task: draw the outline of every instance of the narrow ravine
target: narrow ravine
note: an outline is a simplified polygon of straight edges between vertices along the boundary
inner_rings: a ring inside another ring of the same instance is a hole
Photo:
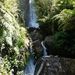
[[[28,27],[38,28],[39,26],[39,24],[37,22],[37,17],[35,12],[35,8],[33,4],[34,4],[34,0],[29,0],[29,21],[28,25],[29,23]],[[24,75],[34,75],[35,67],[34,60],[35,60],[32,54],[32,50],[33,50],[31,46],[30,47],[30,53],[31,53],[28,64],[27,65],[24,72]]]
[[[29,7],[30,5],[29,11],[30,15],[29,13],[29,24],[28,22],[29,25],[27,26],[35,28],[39,28],[39,24],[37,22],[37,16],[35,12],[36,11],[35,8],[34,4],[34,0],[29,0]],[[31,53],[28,64],[27,65],[24,72],[24,75],[34,75],[36,65],[34,63],[35,60],[33,54],[32,55],[33,51],[33,50],[31,46],[30,47],[30,53]],[[42,40],[41,45],[43,49],[43,56],[47,56],[46,47],[45,48],[44,44]]]

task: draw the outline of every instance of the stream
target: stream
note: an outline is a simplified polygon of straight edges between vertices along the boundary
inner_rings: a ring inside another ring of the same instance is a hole
[[[29,61],[25,69],[24,74],[25,75],[34,75],[36,64],[34,64],[35,59],[34,58],[33,54],[31,54],[29,60]],[[42,40],[41,45],[43,48],[43,56],[47,56],[46,48],[43,43],[43,42]],[[29,49],[32,50],[32,48]]]
[[[39,24],[37,22],[37,16],[35,12],[36,12],[34,4],[34,0],[29,0],[29,8],[30,6],[29,11],[29,24],[28,22],[29,25],[27,26],[35,28],[39,28]],[[36,64],[34,64],[35,59],[34,58],[33,54],[32,53],[33,50],[31,46],[30,47],[30,52],[31,54],[27,65],[26,66],[24,73],[24,75],[34,75]],[[46,48],[43,43],[43,42],[42,40],[41,45],[43,48],[43,56],[47,56]]]

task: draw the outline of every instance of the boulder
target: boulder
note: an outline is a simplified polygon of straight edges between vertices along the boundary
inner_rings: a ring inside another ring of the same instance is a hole
[[[33,75],[75,75],[75,59],[67,58],[60,57],[51,55],[49,56],[45,56],[38,60],[37,65],[36,63],[35,74]]]
[[[42,36],[39,32],[39,29],[34,28],[30,28],[30,32],[31,30],[30,35],[32,39],[32,46],[34,54],[36,58],[37,59],[42,56],[43,51],[42,53],[43,49],[43,48],[41,44]]]
[[[45,36],[44,44],[47,49],[47,51],[48,55],[52,54],[53,46],[53,36],[47,36],[46,38]]]

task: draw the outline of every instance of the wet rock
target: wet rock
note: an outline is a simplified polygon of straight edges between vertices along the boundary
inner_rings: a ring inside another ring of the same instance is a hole
[[[42,35],[39,33],[39,29],[34,29],[33,27],[31,30],[33,30],[33,31],[30,33],[30,35],[33,41],[40,40],[41,41],[42,40]],[[33,29],[34,29],[34,30]]]
[[[51,56],[53,55],[49,56],[46,56],[38,60],[35,70],[35,75],[75,75],[75,59],[67,58],[63,58],[56,56]]]
[[[42,53],[43,49],[41,45],[41,41],[39,40],[35,40],[37,41],[33,41],[33,45],[34,53],[36,57],[37,60],[40,56],[41,58],[43,54],[43,51]]]
[[[44,41],[44,44],[47,49],[47,51],[48,55],[52,54],[53,46],[53,36],[47,36]]]
[[[43,51],[42,53],[43,48],[41,44],[42,36],[39,32],[38,30],[40,29],[31,28],[33,29],[29,29],[33,31],[30,32],[30,35],[32,39],[32,46],[33,44],[32,48],[33,46],[33,51],[36,59],[37,59],[42,56]]]
[[[39,29],[40,28],[31,27],[27,27],[29,33],[32,33],[30,32],[34,33],[34,31],[38,31]]]

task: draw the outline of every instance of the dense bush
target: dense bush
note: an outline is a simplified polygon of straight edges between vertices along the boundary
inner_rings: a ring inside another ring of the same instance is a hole
[[[75,27],[75,21],[74,23],[75,19],[75,10],[67,9],[62,10],[59,14],[56,15],[52,18],[53,24],[54,22],[58,24],[58,30],[66,31],[67,30],[72,30],[73,29],[74,31]],[[54,25],[55,25],[55,24],[54,23]]]
[[[13,12],[11,9],[12,7],[13,9],[16,10],[18,10],[17,7],[18,7],[16,4],[16,6],[12,6],[14,2],[15,3],[16,3],[17,5],[16,0],[11,0],[13,1],[9,0],[1,0],[0,3],[0,59],[1,57],[0,66],[0,75],[11,75],[11,70],[13,69],[15,74],[16,74],[18,70],[19,71],[23,70],[26,63],[27,63],[27,58],[28,60],[29,53],[27,49],[28,49],[28,45],[29,41],[27,36],[28,36],[27,30],[21,25],[24,23],[20,22],[22,23],[19,22],[20,18],[18,19],[17,20],[15,16],[18,15],[19,14],[15,11]],[[16,7],[15,8],[17,9],[14,9],[14,7]],[[14,16],[14,13],[16,13],[15,14]]]
[[[75,36],[74,31],[69,31],[65,32],[61,31],[62,32],[59,32],[54,35],[53,48],[53,54],[54,54],[66,57],[75,57]]]
[[[73,15],[74,17],[75,7],[75,1],[73,0],[46,0],[48,1],[42,0],[36,0],[38,1],[35,0],[36,4],[38,19],[38,21],[40,25],[40,28],[42,26],[43,27],[44,25],[48,25],[45,27],[48,27],[46,28],[44,27],[47,31],[47,29],[48,28],[50,28],[51,31],[49,31],[54,33],[57,29],[58,30],[57,28],[60,26],[58,26],[57,22],[59,22],[62,24],[64,23],[64,22],[66,19],[68,23],[70,17],[71,18]],[[56,22],[55,23],[54,25],[54,18],[52,18],[56,16],[58,18],[59,16],[59,14],[61,18],[60,17],[59,20],[60,21],[56,20],[58,21]],[[64,19],[64,21],[62,21],[62,23],[61,23],[60,20],[61,19],[62,20]]]
[[[74,35],[75,31],[75,0],[37,0],[37,1],[35,0],[36,4],[38,19],[39,25],[40,23],[40,28],[44,30],[41,30],[42,35],[48,36],[46,34],[50,35],[54,37],[53,40],[53,49],[52,47],[53,51],[52,49],[53,54],[56,54],[64,56],[73,57],[74,57],[75,53],[75,33]]]

